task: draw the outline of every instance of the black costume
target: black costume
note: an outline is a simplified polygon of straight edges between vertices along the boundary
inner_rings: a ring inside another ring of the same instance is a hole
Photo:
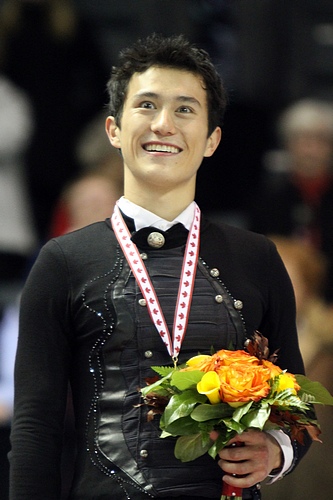
[[[174,439],[160,439],[158,421],[147,422],[145,406],[135,407],[142,401],[137,388],[145,386],[145,378],[156,375],[150,366],[171,364],[170,357],[149,316],[140,291],[114,235],[109,221],[98,223],[48,242],[42,250],[26,284],[22,298],[19,345],[16,366],[17,387],[12,437],[13,450],[11,454],[12,476],[11,500],[25,499],[48,500],[59,498],[59,463],[68,379],[71,380],[76,420],[78,450],[71,499],[141,499],[154,497],[195,499],[220,498],[222,470],[208,455],[184,464],[173,457]],[[295,373],[303,373],[303,365],[298,347],[295,325],[295,308],[291,283],[273,244],[262,236],[225,225],[218,226],[203,219],[201,227],[200,255],[189,322],[179,359],[180,363],[197,354],[230,347],[243,348],[245,339],[257,329],[268,337],[271,351],[280,349],[279,366]],[[151,249],[146,243],[147,230],[138,231],[133,237],[142,255],[158,296],[168,324],[171,329],[187,231],[177,226],[166,232],[166,244],[161,249]],[[294,447],[294,465],[307,449],[308,444]],[[132,220],[125,219],[131,231]]]

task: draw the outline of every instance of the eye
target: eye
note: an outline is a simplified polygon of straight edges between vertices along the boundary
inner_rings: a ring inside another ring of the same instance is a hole
[[[187,106],[183,105],[185,106],[180,106],[177,110],[177,112],[182,113],[192,113],[193,111],[193,109],[191,107]]]
[[[141,108],[146,109],[154,109],[155,107],[153,103],[149,101],[144,101],[139,104],[140,109]]]

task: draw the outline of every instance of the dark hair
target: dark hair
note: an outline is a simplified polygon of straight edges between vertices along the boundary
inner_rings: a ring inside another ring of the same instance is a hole
[[[107,85],[109,96],[109,110],[111,115],[115,117],[116,123],[120,125],[123,108],[129,82],[134,73],[142,73],[153,66],[174,68],[188,71],[201,77],[204,83],[204,87],[207,93],[208,113],[208,136],[222,121],[227,102],[226,92],[221,79],[207,52],[190,43],[183,35],[176,35],[166,38],[155,33],[143,40],[139,39],[134,45],[121,51],[119,55],[119,66],[112,68],[111,77]]]

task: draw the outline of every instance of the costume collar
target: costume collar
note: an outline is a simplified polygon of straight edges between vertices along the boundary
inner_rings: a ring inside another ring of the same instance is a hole
[[[180,223],[188,230],[190,229],[194,216],[195,210],[195,202],[190,203],[187,208],[172,221],[168,221],[159,217],[155,214],[137,205],[124,197],[121,197],[118,201],[118,205],[122,213],[134,220],[136,231],[138,231],[143,228],[153,226],[163,231],[166,231],[173,226]]]

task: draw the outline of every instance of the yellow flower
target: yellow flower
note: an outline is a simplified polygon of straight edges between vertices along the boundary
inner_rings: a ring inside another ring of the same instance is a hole
[[[194,370],[198,370],[202,369],[200,368],[207,363],[211,362],[211,356],[207,355],[198,355],[191,358],[186,362],[187,368],[183,369],[184,371],[188,370],[189,371]],[[203,370],[201,370],[201,371],[205,371]]]
[[[300,390],[300,386],[298,384],[294,375],[290,373],[286,372],[279,375],[277,391],[281,392],[288,389],[292,389],[292,393],[297,396],[297,392]]]
[[[204,374],[201,380],[197,385],[197,389],[200,394],[205,394],[208,398],[211,404],[216,404],[222,402],[219,395],[220,389],[220,380],[218,374],[214,371],[209,371]]]

